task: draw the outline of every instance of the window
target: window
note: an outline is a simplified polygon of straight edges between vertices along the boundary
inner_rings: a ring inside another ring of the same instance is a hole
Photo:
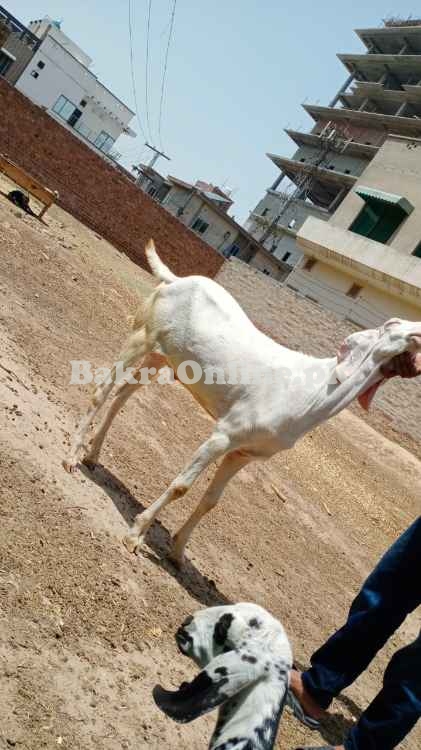
[[[303,269],[307,271],[311,271],[317,261],[313,258],[307,258],[303,266]]]
[[[161,204],[165,200],[169,193],[171,188],[169,186],[165,185],[161,185],[158,190],[155,197],[157,201],[161,202]]]
[[[82,114],[82,111],[75,106],[72,102],[65,97],[66,96],[61,95],[54,105],[53,110],[56,113],[72,127],[75,127],[78,121]]]
[[[157,192],[157,188],[155,186],[151,186],[147,191],[147,192],[152,198]]]
[[[82,111],[79,109],[75,109],[71,116],[70,116],[68,120],[68,124],[73,127],[75,127],[75,126],[82,114]]]
[[[349,289],[346,293],[347,296],[356,299],[359,295],[362,289],[362,287],[357,284],[354,283]]]
[[[38,60],[37,67],[42,70],[43,68],[44,70],[45,64],[44,62],[40,60],[39,62]]]
[[[366,203],[350,227],[350,231],[382,243],[386,243],[392,236],[408,214],[398,205],[391,204],[376,198],[370,198]]]
[[[263,269],[263,274],[268,275],[270,275],[270,273],[267,269]]]
[[[79,120],[75,126],[75,130],[77,130],[82,136],[91,141],[95,139],[95,135],[92,134],[92,130],[88,127],[83,122]]]
[[[203,235],[209,227],[209,223],[200,218],[197,218],[193,223],[191,226],[192,230],[198,232],[198,233]]]
[[[85,107],[87,103],[86,100],[82,99],[80,102],[79,106],[84,108]]]
[[[109,135],[109,134],[102,130],[95,140],[94,143],[95,146],[104,153],[108,153],[116,140]]]
[[[421,242],[420,242],[415,249],[412,254],[413,255],[419,258],[421,258]]]
[[[76,106],[69,100],[65,96],[61,95],[58,99],[53,107],[53,111],[67,122],[76,109]]]
[[[0,49],[0,76],[5,76],[8,71],[15,60],[4,51]]]
[[[286,262],[290,257],[291,256],[291,252],[287,252],[283,255],[282,260],[282,261]]]
[[[300,162],[304,163],[306,160],[304,157],[302,158],[300,158]]]
[[[240,248],[238,245],[234,244],[233,244],[231,248],[230,253],[231,256],[235,256],[239,254]]]
[[[36,79],[39,77],[39,73],[37,71],[33,70],[31,72],[31,76]]]
[[[269,212],[269,208],[267,207],[265,207],[262,212],[261,214],[263,217],[267,215]]]
[[[350,174],[350,172],[351,174],[350,169],[345,169],[345,174]]]

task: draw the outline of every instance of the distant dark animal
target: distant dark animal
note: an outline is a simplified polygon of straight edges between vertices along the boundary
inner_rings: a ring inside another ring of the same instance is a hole
[[[20,190],[14,190],[9,192],[7,196],[9,200],[28,214],[32,216],[37,216],[31,209],[28,196]]]

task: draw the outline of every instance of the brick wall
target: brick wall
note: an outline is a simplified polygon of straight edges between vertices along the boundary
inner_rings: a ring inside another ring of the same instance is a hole
[[[50,188],[60,193],[59,205],[128,255],[135,263],[147,268],[143,247],[149,238],[153,237],[161,256],[177,274],[199,273],[213,277],[224,262],[222,257],[139,189],[120,171],[109,164],[41,109],[0,78],[0,151]]]
[[[237,259],[233,258],[225,263],[216,278],[240,303],[255,325],[281,344],[315,356],[334,356],[343,339],[359,328],[350,322],[339,319],[336,315],[258,272]],[[410,381],[396,378],[383,385],[376,395],[374,404],[367,417],[357,404],[352,409],[376,428],[383,427],[375,413],[379,411],[386,416],[388,424],[396,431],[410,436],[414,440],[418,441],[421,437],[421,394],[420,379]]]

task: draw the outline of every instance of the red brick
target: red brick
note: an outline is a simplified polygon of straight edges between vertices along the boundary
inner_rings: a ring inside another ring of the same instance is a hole
[[[162,257],[175,273],[182,275],[197,273],[214,277],[223,263],[223,258],[158,204],[134,185],[130,178],[100,157],[74,135],[5,81],[0,78],[0,151],[51,189],[60,191],[59,205],[113,244],[140,266],[147,267],[144,251],[145,242],[152,236]]]

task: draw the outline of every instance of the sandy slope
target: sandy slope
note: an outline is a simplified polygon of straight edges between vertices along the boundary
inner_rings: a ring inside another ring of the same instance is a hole
[[[245,469],[230,485],[219,508],[204,521],[191,542],[186,570],[179,574],[165,559],[170,533],[183,521],[210,477],[209,471],[185,500],[171,507],[149,533],[147,554],[136,559],[119,542],[132,515],[158,495],[209,431],[209,421],[180,386],[152,386],[129,402],[107,442],[100,467],[93,475],[86,470],[73,477],[60,467],[76,418],[87,403],[88,389],[68,385],[71,359],[90,359],[96,366],[112,361],[128,328],[127,316],[150,287],[152,279],[101,239],[55,207],[49,214],[46,228],[0,200],[0,442],[1,479],[0,578],[1,629],[0,652],[0,747],[93,749],[140,748],[205,750],[214,719],[211,715],[190,725],[176,726],[158,712],[151,701],[151,689],[157,681],[173,687],[194,672],[192,666],[178,655],[173,640],[174,631],[187,614],[205,604],[254,599],[281,618],[290,635],[298,664],[304,664],[325,636],[341,622],[362,580],[382,551],[419,512],[421,465],[416,457],[348,412],[305,438],[293,452]],[[344,729],[380,688],[383,667],[393,651],[417,633],[418,617],[412,616],[367,672],[334,707],[334,717],[324,736],[338,742]],[[307,733],[286,713],[279,737],[279,748],[292,748],[305,740],[317,745],[318,737]],[[404,745],[413,750],[420,746],[421,732],[417,729]]]

